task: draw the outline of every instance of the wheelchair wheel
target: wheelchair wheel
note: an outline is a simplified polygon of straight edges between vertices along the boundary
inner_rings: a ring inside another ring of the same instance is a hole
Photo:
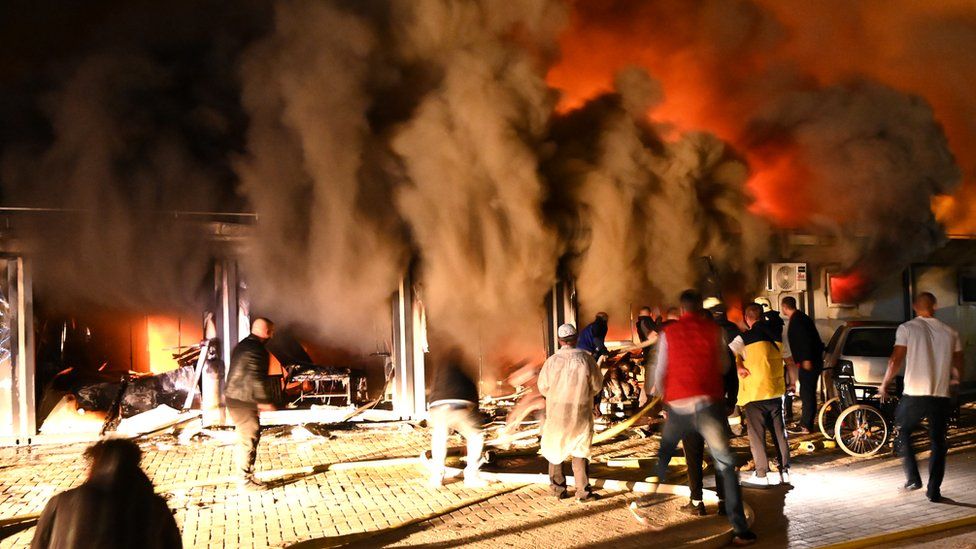
[[[819,411],[818,418],[818,425],[821,432],[826,439],[833,439],[834,435],[836,422],[841,410],[841,406],[839,397],[833,397],[825,402]]]
[[[884,446],[888,439],[889,433],[889,427],[886,420],[879,410],[871,406],[862,404],[849,407],[841,412],[837,419],[835,427],[835,439],[841,448],[850,455],[857,457],[866,457],[874,454]]]

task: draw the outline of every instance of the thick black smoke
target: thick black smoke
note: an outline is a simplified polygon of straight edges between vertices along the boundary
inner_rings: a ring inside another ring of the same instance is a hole
[[[544,296],[560,274],[575,275],[584,308],[609,310],[620,320],[634,304],[671,301],[679,290],[705,279],[704,257],[723,279],[759,282],[758,267],[768,256],[766,223],[750,213],[749,166],[728,144],[705,132],[678,133],[648,122],[647,114],[668,91],[641,70],[622,71],[613,89],[567,113],[555,112],[559,94],[545,83],[572,7],[558,0],[476,1],[433,0],[349,1],[284,0],[273,3],[100,4],[107,9],[78,11],[77,29],[31,55],[22,44],[0,58],[5,127],[0,130],[0,187],[4,205],[69,209],[70,213],[18,222],[24,235],[35,235],[39,285],[68,301],[137,307],[188,306],[207,278],[215,251],[199,226],[172,218],[174,211],[247,211],[257,215],[241,257],[255,305],[282,321],[349,349],[370,348],[388,321],[389,297],[411,270],[433,328],[474,354],[540,350]],[[940,130],[923,102],[875,84],[781,94],[752,113],[751,144],[799,143],[817,169],[812,198],[841,201],[838,233],[858,237],[845,260],[853,264],[904,239],[904,232],[879,233],[871,227],[920,226],[910,243],[928,247],[939,232],[929,214],[879,199],[877,188],[914,203],[948,189],[957,176]]]

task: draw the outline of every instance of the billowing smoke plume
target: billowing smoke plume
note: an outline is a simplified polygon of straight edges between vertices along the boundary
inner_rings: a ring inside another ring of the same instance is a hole
[[[924,77],[901,81],[861,60],[833,73],[817,60],[800,19],[764,2],[518,0],[501,7],[494,1],[411,0],[373,1],[253,0],[230,9],[219,3],[178,3],[166,17],[146,17],[141,5],[92,26],[108,30],[82,47],[31,62],[50,71],[5,88],[0,108],[9,124],[0,129],[0,176],[5,204],[77,209],[66,230],[45,226],[56,238],[40,238],[39,274],[52,295],[133,306],[184,301],[206,282],[213,251],[197,227],[170,223],[171,211],[252,210],[258,216],[242,260],[254,307],[338,345],[360,349],[386,337],[390,296],[406,273],[417,286],[434,332],[463,345],[470,353],[541,348],[544,297],[557,276],[574,275],[585,313],[608,308],[619,321],[632,305],[670,302],[681,288],[709,281],[735,281],[748,289],[760,281],[755,267],[769,255],[767,222],[838,236],[844,266],[877,277],[914,259],[938,242],[941,232],[926,205],[960,179],[938,121],[967,110],[971,100],[946,80],[956,62],[941,64],[931,98]],[[939,53],[924,49],[922,37],[953,28],[945,56],[954,60],[970,41],[968,18],[956,22],[943,10],[912,31],[904,56],[938,62]],[[972,116],[958,116],[947,132],[968,176]],[[830,24],[831,3],[817,4],[812,20]],[[867,10],[865,30],[884,28]],[[42,121],[24,119],[24,104]]]
[[[249,51],[244,60],[245,105],[251,115],[248,156],[239,164],[244,186],[260,217],[249,269],[256,288],[275,288],[268,303],[291,320],[313,326],[330,339],[347,342],[361,334],[363,326],[386,312],[387,299],[414,256],[416,279],[434,334],[463,344],[467,350],[536,348],[542,339],[543,299],[557,275],[559,259],[566,255],[568,272],[578,276],[587,307],[623,309],[640,299],[671,299],[681,289],[701,280],[700,257],[709,255],[727,272],[751,271],[764,247],[744,242],[746,231],[760,244],[766,232],[752,228],[743,186],[746,169],[721,141],[702,133],[667,144],[642,119],[660,92],[653,81],[638,71],[621,75],[621,94],[597,100],[577,113],[553,120],[554,94],[542,79],[566,14],[563,3],[524,1],[496,11],[489,3],[432,0],[347,6],[298,0],[278,4],[275,32]],[[540,174],[540,153],[549,167]]]
[[[12,234],[34,258],[35,293],[46,304],[88,310],[85,305],[155,311],[199,310],[212,284],[211,265],[214,252],[201,216],[175,218],[175,212],[241,211],[246,203],[234,193],[235,177],[230,164],[231,153],[240,148],[245,120],[239,106],[235,73],[239,48],[258,32],[266,16],[258,3],[245,0],[232,7],[214,1],[161,3],[107,1],[100,6],[5,6],[0,8],[0,164],[0,189],[4,206],[41,208],[55,211],[14,214]]]
[[[407,270],[411,253],[418,259],[418,288],[434,325],[469,345],[482,338],[486,344],[527,327],[541,335],[541,302],[553,280],[557,249],[554,235],[545,227],[540,208],[543,192],[534,149],[542,137],[554,100],[542,77],[542,60],[552,47],[563,9],[560,3],[517,2],[500,11],[476,2],[437,1],[389,3],[342,8],[337,4],[303,1],[279,3],[274,34],[247,53],[244,64],[245,105],[252,116],[248,156],[240,165],[244,187],[259,215],[257,238],[248,266],[256,288],[274,288],[267,305],[339,342],[362,337],[362,326],[388,312],[387,300]]]
[[[3,176],[8,204],[49,208],[61,211],[36,213],[21,222],[35,261],[35,279],[39,291],[55,304],[77,301],[103,304],[112,307],[151,307],[177,311],[194,304],[205,288],[213,250],[199,237],[204,228],[174,222],[172,212],[194,210],[210,211],[220,198],[216,183],[222,174],[194,159],[184,142],[154,117],[165,116],[166,95],[172,92],[169,73],[142,56],[93,56],[77,66],[63,86],[45,99],[55,140],[41,152],[9,150],[5,158]],[[158,102],[159,111],[145,109],[146,96]]]
[[[724,271],[722,275],[745,274],[754,280],[760,260],[765,257],[768,232],[762,222],[748,213],[748,197],[744,190],[746,167],[721,141],[707,134],[689,134],[676,141],[663,141],[659,130],[646,122],[646,111],[660,100],[660,87],[640,70],[632,69],[619,74],[615,93],[603,95],[555,121],[553,132],[557,152],[547,165],[554,192],[550,204],[566,238],[580,298],[587,311],[608,310],[613,317],[645,303],[673,303],[679,291],[700,283],[709,275],[707,257]]]
[[[371,132],[368,112],[374,103],[368,92],[379,40],[367,21],[332,4],[308,0],[278,3],[275,31],[246,54],[243,65],[243,102],[252,119],[248,132],[248,156],[238,165],[244,189],[259,216],[246,267],[257,308],[275,313],[281,321],[312,327],[331,340],[348,342],[351,346],[372,344],[373,328],[389,310],[387,303],[407,263],[407,245],[393,205],[393,177],[372,177],[370,162],[383,162],[382,144]]]
[[[493,2],[456,2],[452,0],[425,0],[400,4],[397,18],[408,23],[398,34],[405,62],[421,64],[439,76],[439,81],[420,102],[412,118],[397,129],[392,146],[402,158],[410,181],[398,191],[398,206],[419,250],[424,299],[434,328],[449,331],[471,331],[469,335],[457,334],[459,340],[472,343],[476,333],[489,349],[503,338],[509,347],[526,346],[537,350],[543,331],[542,299],[555,280],[558,241],[541,214],[545,191],[536,152],[546,130],[556,98],[544,81],[543,58],[554,46],[556,31],[562,28],[564,9],[560,2],[519,0],[498,10]]]
[[[572,27],[562,38],[563,59],[549,74],[550,83],[567,92],[562,108],[572,108],[610,86],[614,72],[628,63],[643,66],[662,81],[666,99],[650,114],[653,120],[669,122],[682,130],[708,129],[740,149],[751,167],[749,186],[757,198],[753,209],[783,227],[840,235],[842,268],[862,270],[871,265],[872,275],[899,272],[908,262],[925,257],[942,236],[927,206],[945,193],[953,192],[959,179],[941,127],[948,127],[949,143],[963,160],[964,173],[976,159],[976,126],[972,122],[976,103],[959,80],[974,70],[967,44],[976,43],[976,13],[970,4],[899,2],[882,6],[872,3],[740,1],[582,1],[576,2]],[[964,228],[967,208],[963,200],[942,200],[937,203],[945,218]]]
[[[944,236],[929,205],[933,196],[951,193],[961,177],[944,134],[927,103],[920,99],[871,82],[856,82],[849,85],[787,95],[756,118],[749,130],[750,147],[768,152],[772,164],[786,157],[799,167],[778,173],[771,167],[770,172],[782,178],[772,182],[778,192],[791,195],[792,210],[783,213],[797,223],[837,237],[836,261],[870,280],[881,280],[943,242]],[[805,178],[802,182],[786,178],[800,174]]]

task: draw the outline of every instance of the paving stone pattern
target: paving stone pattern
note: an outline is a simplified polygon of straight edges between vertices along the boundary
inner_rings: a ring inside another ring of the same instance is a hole
[[[499,485],[472,491],[456,481],[436,491],[427,487],[422,469],[413,465],[303,473],[297,470],[333,463],[418,455],[428,447],[428,432],[422,428],[396,424],[381,428],[334,431],[329,438],[298,439],[279,427],[266,431],[259,450],[258,470],[282,470],[270,491],[241,495],[229,481],[232,470],[232,448],[213,438],[179,446],[174,437],[158,437],[143,444],[144,466],[158,488],[164,489],[188,548],[283,547],[301,541],[377,531],[495,493]],[[795,456],[792,488],[746,489],[746,499],[757,512],[756,531],[761,535],[761,547],[811,547],[975,514],[976,504],[976,415],[969,409],[964,428],[955,430],[943,493],[956,504],[931,504],[921,492],[903,495],[895,489],[902,482],[899,462],[889,455],[863,461],[835,450]],[[355,546],[496,547],[671,547],[725,528],[725,521],[713,514],[704,519],[688,519],[676,508],[685,502],[677,498],[656,498],[646,512],[665,530],[655,534],[634,521],[625,505],[638,496],[627,493],[609,493],[597,502],[556,501],[543,486],[527,486],[422,523],[364,540]],[[0,449],[0,519],[39,512],[51,495],[83,482],[84,468],[80,456],[85,444],[31,449]],[[595,448],[596,462],[612,457],[652,457],[656,451],[657,439],[633,437]],[[645,469],[624,469],[593,466],[592,476],[642,480],[650,471]],[[504,469],[541,472],[544,465],[535,457],[502,461]],[[33,528],[0,539],[0,548],[28,546]],[[745,437],[734,442],[744,461],[748,458]],[[672,469],[680,482],[681,467]]]

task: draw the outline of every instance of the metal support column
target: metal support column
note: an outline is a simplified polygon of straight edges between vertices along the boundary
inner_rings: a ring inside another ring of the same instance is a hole
[[[422,303],[417,299],[409,276],[404,276],[401,280],[397,291],[392,298],[393,328],[393,358],[395,369],[393,384],[393,410],[402,417],[415,418],[423,416],[426,412],[425,360],[424,354],[426,322]]]
[[[565,275],[554,284],[547,298],[546,352],[550,355],[559,349],[556,334],[559,326],[565,323],[577,324],[577,305],[574,280],[570,277]]]
[[[37,434],[35,399],[35,363],[31,263],[21,256],[3,256],[5,278],[2,284],[4,302],[0,330],[0,435],[16,444],[30,443],[30,438]]]
[[[221,353],[225,364],[229,364],[231,351],[240,340],[239,325],[239,297],[238,292],[239,284],[237,263],[232,259],[222,259],[215,264],[215,292],[217,300],[216,322],[217,326],[217,332],[221,340]],[[225,376],[228,369],[225,368]]]

